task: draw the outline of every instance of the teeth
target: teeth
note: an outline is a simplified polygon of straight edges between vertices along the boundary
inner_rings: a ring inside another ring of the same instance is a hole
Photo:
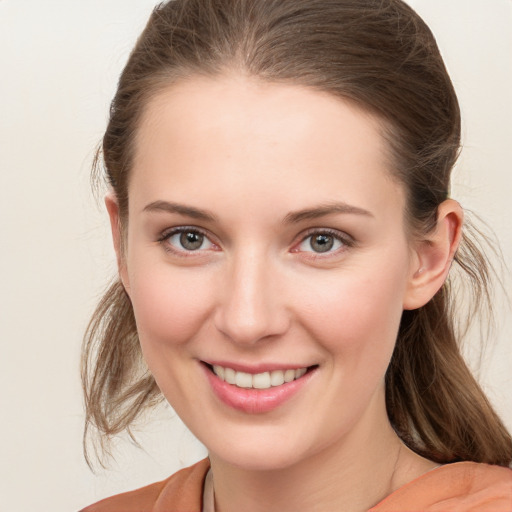
[[[289,369],[284,372],[284,381],[288,383],[289,382],[293,381],[296,377],[296,374],[297,370],[291,370]]]
[[[236,372],[236,386],[246,388],[252,388],[253,386],[253,382],[252,375],[247,373],[241,372]]]
[[[230,384],[235,384],[236,382],[236,373],[233,369],[229,368],[225,368],[224,371],[224,380]],[[215,367],[214,370],[215,372]]]
[[[279,370],[275,370],[277,371],[272,371],[270,375],[270,382],[272,386],[278,386],[283,384],[284,382],[284,375],[283,371]]]
[[[256,374],[252,376],[252,387],[256,388],[257,389],[267,389],[272,386],[271,385],[271,378],[269,372],[263,372],[265,373]]]
[[[222,367],[217,365],[215,366],[214,367],[214,371],[217,376],[223,380],[225,380],[225,369]]]
[[[307,369],[305,368],[300,368],[302,369],[298,369],[297,372],[296,378],[299,378],[303,376],[307,371]]]
[[[222,380],[242,388],[266,389],[284,384],[292,381],[301,377],[307,372],[307,368],[280,370],[276,370],[269,372],[265,372],[257,374],[252,374],[244,372],[239,372],[230,368],[214,365],[213,368],[214,373]]]

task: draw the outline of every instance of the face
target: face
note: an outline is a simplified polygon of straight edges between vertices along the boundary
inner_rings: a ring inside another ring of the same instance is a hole
[[[358,431],[374,432],[386,422],[383,378],[391,357],[411,275],[411,249],[405,233],[403,189],[390,175],[378,120],[333,96],[297,86],[266,84],[244,78],[228,77],[215,79],[196,78],[172,86],[151,101],[140,126],[129,190],[129,209],[126,250],[121,265],[121,276],[132,301],[144,356],[162,392],[186,424],[214,456],[243,468],[283,468],[328,450],[340,448]]]

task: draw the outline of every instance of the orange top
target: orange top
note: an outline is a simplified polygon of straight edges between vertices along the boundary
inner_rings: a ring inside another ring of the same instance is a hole
[[[512,512],[512,469],[469,462],[461,462],[446,465],[431,471],[410,482],[397,490],[368,511],[370,512]],[[183,469],[165,480],[137,490],[108,498],[86,508],[81,512],[201,512],[204,480],[209,468],[209,459],[204,459],[193,466]]]

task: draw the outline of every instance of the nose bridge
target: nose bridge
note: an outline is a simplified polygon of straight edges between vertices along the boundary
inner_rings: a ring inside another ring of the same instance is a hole
[[[235,255],[228,265],[225,281],[222,285],[223,290],[216,318],[217,328],[234,342],[245,344],[251,344],[270,336],[281,334],[286,330],[288,321],[282,298],[276,291],[277,270],[265,253],[261,248],[249,248]]]

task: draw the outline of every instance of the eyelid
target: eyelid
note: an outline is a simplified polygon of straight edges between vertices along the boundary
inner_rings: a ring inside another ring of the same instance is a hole
[[[181,257],[197,257],[202,255],[206,252],[212,250],[217,251],[221,248],[209,231],[194,225],[181,225],[165,229],[158,237],[157,242],[161,244],[165,251]],[[342,231],[331,228],[313,227],[301,233],[293,244],[291,252],[298,253],[308,253],[310,258],[324,258],[335,255],[355,245],[356,243],[352,236]],[[188,251],[185,249],[181,250],[170,244],[165,244],[172,236],[186,232],[196,232],[207,238],[213,247],[206,249],[199,249],[195,251]],[[340,241],[343,247],[333,251],[328,251],[324,253],[318,253],[314,251],[304,251],[299,249],[300,245],[311,236],[320,234],[329,235]]]
[[[165,229],[160,235],[157,240],[162,246],[166,252],[182,257],[195,257],[203,255],[207,251],[219,249],[219,245],[212,239],[212,235],[204,229],[193,225],[181,225]],[[206,249],[200,249],[193,251],[183,249],[181,250],[170,244],[165,243],[174,235],[187,232],[194,232],[206,237],[213,247]]]
[[[310,228],[299,235],[298,240],[293,246],[291,252],[299,252],[311,254],[315,258],[320,258],[332,256],[344,251],[346,249],[354,246],[356,242],[353,238],[345,232],[330,228],[318,228]],[[332,236],[343,244],[343,247],[333,251],[328,251],[324,253],[316,252],[312,250],[310,251],[301,251],[298,247],[309,238],[314,235],[320,235],[322,234]]]

